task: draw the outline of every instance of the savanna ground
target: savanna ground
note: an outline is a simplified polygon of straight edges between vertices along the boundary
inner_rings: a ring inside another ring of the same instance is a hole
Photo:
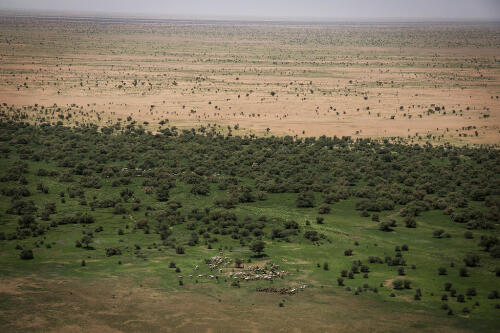
[[[498,230],[500,156],[493,147],[465,148],[466,144],[499,144],[499,25],[478,24],[292,24],[224,22],[170,22],[64,18],[2,17],[0,21],[0,191],[0,328],[4,331],[78,331],[112,332],[145,331],[199,332],[322,331],[495,331],[499,326],[500,272]],[[268,268],[273,264],[286,273],[281,279],[236,282],[230,274],[256,265]],[[322,135],[367,138],[401,137],[387,142],[301,138]],[[227,257],[231,263],[211,270],[204,261],[215,256]],[[251,245],[261,240],[265,243],[264,256],[251,250]],[[410,288],[395,288],[396,280],[411,281]],[[24,250],[33,250],[33,260],[19,259]],[[478,258],[472,266],[463,261],[470,254]],[[455,146],[430,147],[425,141]],[[270,292],[269,288],[284,289],[286,294]],[[236,259],[242,259],[242,268],[237,268]],[[421,143],[414,147],[400,141]]]
[[[0,17],[0,102],[14,108],[24,109],[35,120],[44,117],[58,121],[58,115],[43,113],[34,105],[50,107],[49,111],[69,110],[73,117],[68,122],[86,121],[108,123],[131,116],[154,132],[164,122],[186,128],[211,123],[240,128],[243,133],[308,136],[403,137],[415,141],[451,142],[457,144],[499,142],[500,72],[499,68],[500,28],[498,24],[449,23],[311,24],[304,23],[220,22],[17,17]]]

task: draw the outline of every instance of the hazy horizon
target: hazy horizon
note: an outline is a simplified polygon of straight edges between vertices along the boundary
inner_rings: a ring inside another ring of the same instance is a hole
[[[175,1],[145,0],[140,2],[129,0],[118,1],[114,0],[103,1],[89,0],[84,2],[72,0],[1,0],[0,5],[0,10],[8,11],[34,12],[97,15],[103,16],[110,15],[168,18],[266,18],[328,20],[384,20],[391,19],[414,20],[485,20],[500,21],[500,2],[495,0],[478,0],[474,1],[460,0],[443,0],[439,1],[425,0],[418,1],[386,0],[353,0],[348,2],[337,0],[328,1],[318,0],[301,1],[293,0],[286,1],[282,0],[256,0],[251,3],[223,0],[203,1],[195,0]]]

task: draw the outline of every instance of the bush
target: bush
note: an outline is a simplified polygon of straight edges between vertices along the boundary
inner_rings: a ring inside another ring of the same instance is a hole
[[[441,275],[447,275],[447,271],[446,268],[442,267],[438,268],[438,274]]]
[[[500,298],[500,295],[498,291],[496,290],[491,291],[488,295],[488,299],[496,299]]]
[[[433,233],[433,237],[438,238],[442,238],[444,233],[446,232],[442,229],[437,229],[439,230],[435,230]]]
[[[179,245],[177,246],[176,247],[176,254],[185,254],[185,251],[183,246]]]
[[[32,250],[30,249],[25,249],[27,250],[23,250],[20,254],[20,258],[23,260],[30,260],[34,259],[34,255]]]
[[[201,195],[205,196],[209,194],[210,190],[210,188],[208,184],[204,183],[197,183],[199,184],[194,184],[190,191],[193,194],[197,195]]]
[[[169,197],[169,191],[170,187],[166,185],[161,185],[156,191],[157,200],[161,202],[165,202],[168,201]]]
[[[389,222],[382,222],[379,227],[379,230],[386,232],[389,232],[393,230],[391,227],[393,226],[393,224]]]
[[[352,256],[353,252],[353,250],[351,249],[347,249],[344,251],[344,255],[347,256]]]
[[[407,228],[416,228],[417,226],[416,220],[412,217],[409,217],[405,218],[405,224]]]
[[[490,250],[490,254],[492,257],[497,259],[500,258],[500,246],[498,246],[494,247],[494,248]]]
[[[404,288],[404,281],[400,279],[395,279],[397,280],[393,280],[392,284],[394,289],[399,290],[400,290]]]
[[[126,214],[128,212],[126,208],[123,204],[119,203],[115,205],[113,210],[113,214],[119,215]]]
[[[469,267],[475,267],[479,265],[480,259],[478,255],[474,254],[467,254],[465,258],[464,259],[464,263]]]
[[[106,251],[106,256],[109,257],[117,255],[121,255],[122,253],[120,249],[118,248],[108,248],[104,251]]]
[[[296,206],[299,208],[309,208],[314,207],[314,200],[315,202],[314,194],[312,191],[309,191],[305,192],[299,193],[298,197],[296,201]]]
[[[472,296],[476,296],[477,294],[477,292],[475,288],[473,287],[471,287],[467,289],[466,295],[472,297]]]
[[[463,267],[459,269],[459,276],[462,277],[468,277],[469,275],[467,268]]]
[[[323,204],[319,206],[318,211],[319,214],[329,214],[331,211],[331,209],[329,205],[327,204]]]

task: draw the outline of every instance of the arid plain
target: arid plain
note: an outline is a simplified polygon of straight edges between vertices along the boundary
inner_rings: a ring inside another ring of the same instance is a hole
[[[349,24],[183,21],[66,18],[4,17],[0,19],[0,101],[5,109],[23,108],[32,120],[51,119],[55,121],[109,123],[130,116],[153,132],[163,125],[190,127],[209,123],[235,127],[238,131],[262,135],[384,137],[401,137],[411,141],[464,144],[499,143],[500,81],[500,26],[492,24],[453,24],[381,23]],[[69,111],[70,117],[56,114]]]

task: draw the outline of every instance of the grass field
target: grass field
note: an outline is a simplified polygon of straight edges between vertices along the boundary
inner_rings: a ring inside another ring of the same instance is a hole
[[[498,151],[490,148],[421,147],[387,143],[319,140],[255,139],[216,135],[217,127],[206,129],[206,133],[148,134],[131,123],[113,134],[104,134],[87,127],[70,129],[59,126],[29,126],[11,122],[5,113],[1,131],[0,270],[1,281],[0,324],[5,331],[133,331],[147,329],[161,331],[402,331],[497,331],[499,299],[492,292],[500,289],[498,251]],[[256,265],[270,273],[270,265],[279,265],[280,278],[237,279],[231,274],[241,272],[256,277],[251,267]],[[387,199],[395,204],[391,208],[359,208],[368,198],[386,205]],[[467,268],[463,259],[470,253],[479,257],[479,264]],[[220,256],[228,263],[211,269],[206,260]],[[479,244],[483,235],[491,236],[492,246],[487,252]],[[251,245],[261,240],[266,244],[262,255],[252,249]],[[398,289],[394,281],[401,279],[412,282],[409,289]],[[33,250],[34,260],[20,260],[23,250]],[[312,202],[312,207],[298,207],[301,195]],[[88,248],[82,243],[85,235],[92,235]],[[391,232],[381,230],[383,225],[392,221]],[[407,203],[397,203],[403,193],[409,197]],[[108,255],[109,248],[119,249],[120,255]],[[321,215],[318,210],[326,205],[331,211]],[[76,219],[81,214],[88,214],[93,220]],[[405,226],[408,220],[416,221],[416,228]],[[237,268],[236,259],[242,259],[242,268]],[[398,256],[406,260],[401,264],[395,263]],[[341,287],[337,279],[345,274]],[[273,189],[281,183],[285,190]],[[459,274],[466,266],[467,276]],[[165,186],[167,197],[160,197]],[[446,282],[453,284],[445,291]],[[316,239],[307,235],[316,232]]]

